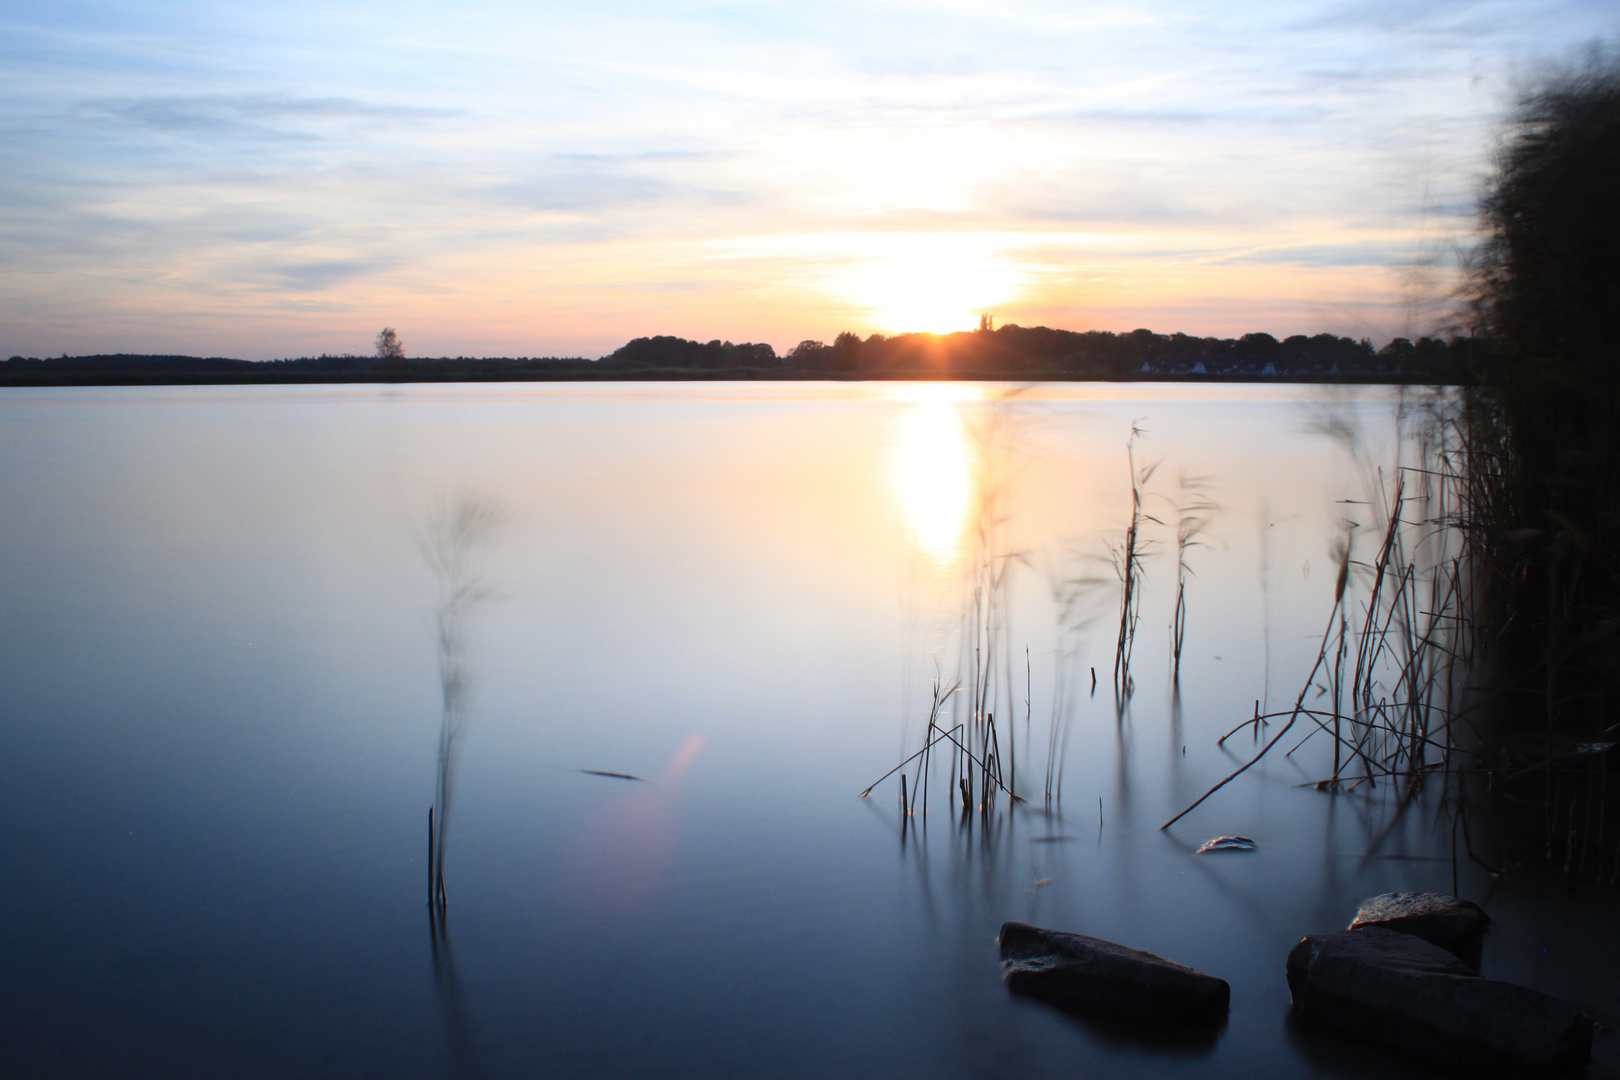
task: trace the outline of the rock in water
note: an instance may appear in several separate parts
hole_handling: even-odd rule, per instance
[[[1011,990],[1076,1012],[1146,1023],[1169,1023],[1222,1017],[1228,1009],[1230,990],[1226,982],[1164,958],[1096,938],[1042,929],[1015,921],[1003,924],[999,936],[1004,980]]]
[[[1375,1043],[1449,1072],[1482,1077],[1556,1076],[1589,1060],[1593,1022],[1577,1006],[1523,986],[1482,978],[1449,951],[1414,936],[1375,926],[1305,937],[1288,955],[1287,974],[1296,1016]]]
[[[1476,968],[1479,964],[1483,939],[1491,918],[1478,905],[1451,895],[1431,893],[1385,893],[1363,901],[1349,928],[1354,929],[1376,926],[1411,935],[1446,949]]]

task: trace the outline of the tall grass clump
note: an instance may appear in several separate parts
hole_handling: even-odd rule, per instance
[[[1469,573],[1471,533],[1463,507],[1469,480],[1459,432],[1463,414],[1443,398],[1426,418],[1415,464],[1398,467],[1391,478],[1375,470],[1369,498],[1347,506],[1363,521],[1349,520],[1335,551],[1337,570],[1316,657],[1290,708],[1272,713],[1257,712],[1218,740],[1223,744],[1248,728],[1258,746],[1253,755],[1162,827],[1168,828],[1275,750],[1291,756],[1312,740],[1327,739],[1332,750],[1327,773],[1314,782],[1318,790],[1344,792],[1395,784],[1411,796],[1437,775],[1452,781],[1445,794],[1454,805],[1462,793],[1460,766],[1477,762],[1476,695],[1469,688],[1480,663],[1476,591]],[[1376,545],[1365,558],[1355,558],[1358,535]]]
[[[1544,859],[1565,868],[1612,881],[1620,869],[1606,779],[1620,704],[1620,55],[1595,49],[1583,62],[1545,77],[1523,95],[1504,133],[1481,206],[1485,238],[1473,274],[1478,386],[1468,395],[1471,504],[1489,596],[1488,618],[1499,641],[1492,730],[1499,779],[1521,803],[1501,822],[1506,830],[1532,833]]]
[[[1147,557],[1157,541],[1150,536],[1149,526],[1164,526],[1162,521],[1145,510],[1149,498],[1159,495],[1148,488],[1159,464],[1137,465],[1136,449],[1146,432],[1135,422],[1125,443],[1129,502],[1123,530],[1104,537],[1100,553],[1090,543],[1071,546],[1061,568],[1055,567],[1050,586],[1056,617],[1059,644],[1047,736],[1043,795],[1048,806],[1061,801],[1064,768],[1077,700],[1086,683],[1080,663],[1086,632],[1106,616],[1114,621],[1114,660],[1112,680],[1116,717],[1121,719],[1136,685],[1131,666],[1139,623]],[[1178,519],[1178,555],[1182,560],[1178,581],[1184,586],[1189,569],[1184,558],[1207,524],[1214,506],[1201,496],[1203,480],[1193,480],[1173,505],[1186,513]],[[1171,635],[1185,635],[1185,588],[1180,593]],[[1097,674],[1094,666],[1089,671],[1090,693],[1095,694]]]
[[[1110,549],[1115,572],[1120,582],[1121,598],[1113,676],[1116,699],[1122,702],[1131,695],[1134,685],[1130,668],[1140,613],[1143,560],[1148,544],[1143,531],[1145,523],[1163,524],[1144,511],[1144,493],[1158,463],[1137,467],[1135,455],[1136,444],[1145,433],[1134,424],[1126,445],[1130,479],[1131,511],[1125,532],[1119,542]]]
[[[1188,560],[1192,549],[1204,546],[1203,537],[1219,508],[1207,495],[1209,481],[1202,477],[1188,477],[1183,475],[1178,482],[1179,492],[1172,505],[1175,511],[1176,579],[1176,593],[1170,630],[1172,683],[1179,684],[1182,655],[1187,623],[1187,604],[1186,589],[1188,577],[1194,573]]]

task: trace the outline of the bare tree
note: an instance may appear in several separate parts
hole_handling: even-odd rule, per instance
[[[394,328],[385,326],[376,337],[376,355],[379,360],[387,360],[404,359],[405,353]]]

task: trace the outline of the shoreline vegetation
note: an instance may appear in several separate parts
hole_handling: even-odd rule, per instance
[[[1323,334],[1279,339],[1261,332],[1228,339],[1159,334],[1143,329],[1121,334],[1103,331],[1079,332],[1008,324],[995,329],[987,315],[978,330],[948,334],[840,335],[830,344],[806,340],[779,356],[770,344],[692,341],[670,336],[637,338],[604,358],[468,357],[412,358],[393,339],[374,356],[346,354],[264,361],[170,355],[111,354],[33,358],[14,356],[0,364],[0,387],[554,381],[845,380],[1126,381],[1330,383],[1449,385],[1468,384],[1485,348],[1473,338],[1395,340],[1378,350],[1368,341]]]
[[[1471,575],[1478,582],[1477,629],[1490,643],[1495,727],[1508,747],[1491,778],[1492,794],[1514,803],[1495,815],[1504,831],[1518,832],[1518,847],[1572,875],[1620,885],[1620,799],[1607,798],[1609,766],[1620,754],[1620,424],[1620,342],[1613,333],[1620,310],[1620,73],[1620,54],[1595,49],[1584,62],[1546,78],[1525,95],[1505,133],[1481,207],[1486,234],[1474,267],[1474,332],[1497,343],[1480,371],[1480,386],[1465,395]]]
[[[1437,812],[1450,823],[1452,892],[1459,891],[1462,853],[1495,879],[1542,863],[1573,881],[1620,886],[1620,798],[1608,798],[1608,773],[1620,754],[1620,343],[1620,201],[1620,56],[1597,55],[1583,66],[1551,76],[1525,95],[1504,137],[1480,206],[1484,240],[1472,257],[1468,295],[1473,336],[1364,354],[1444,357],[1414,382],[1443,383],[1442,363],[1464,388],[1457,395],[1403,403],[1399,419],[1412,422],[1394,472],[1368,468],[1366,498],[1342,501],[1357,508],[1335,553],[1339,571],[1318,654],[1290,709],[1255,711],[1216,742],[1218,747],[1247,730],[1255,745],[1226,776],[1160,827],[1168,830],[1271,752],[1287,758],[1318,734],[1332,743],[1332,773],[1308,784],[1335,798],[1386,786],[1398,799],[1381,835],[1388,835],[1426,786],[1439,786]],[[966,824],[975,805],[987,829],[1001,783],[1001,731],[991,710],[1016,716],[1011,670],[997,697],[995,657],[1009,652],[996,611],[1001,577],[970,577],[973,634],[962,636],[954,683],[944,690],[937,675],[922,748],[877,782],[899,773],[902,837],[920,799],[926,816],[932,750],[943,744]],[[1167,529],[1167,521],[1143,515],[1143,494],[1155,466],[1138,466],[1135,428],[1126,444],[1131,483],[1129,524],[1110,548],[1119,596],[1113,679],[1116,714],[1122,724],[1133,692],[1130,658],[1137,625],[1142,521]],[[1054,712],[1047,762],[1047,812],[1061,799],[1062,729]],[[1319,427],[1358,457],[1354,427],[1325,414]],[[1175,363],[1116,368],[1116,377],[1184,377]],[[941,701],[966,685],[971,703],[942,716]],[[1303,373],[1340,382],[1347,368],[1301,365]],[[1008,565],[1015,557],[988,547],[979,528],[986,565]],[[1082,589],[1114,584],[1095,574],[1073,582]],[[1178,563],[1190,535],[1177,523]],[[1179,586],[1173,640],[1184,617]],[[1409,359],[1394,371],[1410,377],[1418,366]]]

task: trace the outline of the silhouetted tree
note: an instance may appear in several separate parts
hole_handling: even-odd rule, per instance
[[[394,328],[385,326],[377,335],[375,348],[377,358],[384,361],[403,359],[405,354]]]
[[[807,370],[815,370],[826,366],[826,358],[830,352],[827,346],[821,341],[805,339],[791,349],[788,354],[792,367]]]
[[[603,363],[616,368],[714,369],[725,368],[766,368],[778,366],[778,360],[773,347],[765,343],[735,343],[715,339],[706,343],[665,335],[634,339],[603,359]]]
[[[1271,358],[1280,351],[1280,343],[1270,334],[1261,332],[1245,334],[1239,341],[1241,347],[1247,354],[1258,357]]]
[[[856,371],[861,365],[862,339],[853,332],[845,331],[836,336],[832,348],[832,366],[835,371]]]

